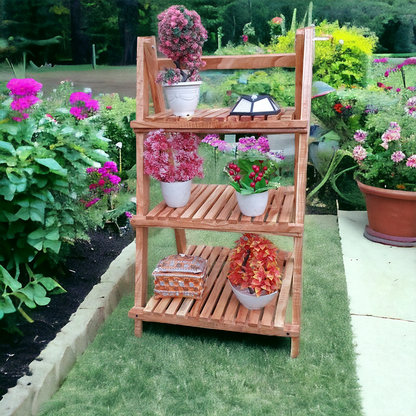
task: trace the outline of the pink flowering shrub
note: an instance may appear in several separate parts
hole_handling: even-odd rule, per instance
[[[354,138],[359,144],[354,147],[352,151],[352,157],[358,162],[358,170],[356,173],[356,178],[363,183],[372,186],[395,190],[401,190],[416,191],[416,142],[414,137],[405,139],[401,135],[401,128],[399,124],[395,122],[391,122],[388,128],[380,137],[374,133],[368,133],[359,129],[355,134]]]
[[[144,143],[144,172],[159,181],[164,182],[184,182],[192,179],[197,176],[203,179],[203,159],[199,156],[197,152],[200,141],[199,137],[192,133],[173,133],[167,134],[164,130],[150,131]]]
[[[30,78],[20,79],[13,78],[8,82],[7,87],[10,91],[10,95],[12,96],[13,100],[11,104],[11,108],[18,114],[12,117],[13,120],[20,122],[28,118],[29,116],[28,110],[40,100],[37,96],[38,92],[42,89],[42,84]]]
[[[99,111],[99,101],[92,99],[90,94],[82,92],[75,92],[71,94],[69,101],[72,106],[70,110],[70,114],[71,114],[76,118],[80,120],[88,117]]]
[[[220,139],[218,135],[214,134],[209,134],[201,141],[221,151],[237,153],[239,157],[224,167],[224,171],[229,177],[231,186],[233,186],[238,193],[245,194],[261,193],[276,188],[280,185],[275,181],[277,180],[278,162],[284,159],[283,155],[270,151],[269,143],[267,138],[263,136],[258,137],[257,139],[253,136],[240,138],[238,143],[232,144],[226,142]]]
[[[184,6],[174,5],[158,15],[158,31],[160,43],[159,50],[175,62],[176,70],[170,69],[166,69],[160,73],[155,82],[162,82],[170,84],[179,82],[192,81],[200,81],[199,69],[205,65],[205,62],[201,60],[203,43],[207,40],[207,32],[203,26],[199,15],[194,11],[187,10]]]
[[[88,208],[95,204],[103,198],[103,196],[118,192],[119,188],[120,177],[114,174],[118,172],[116,163],[112,161],[109,161],[104,163],[103,167],[97,168],[90,167],[86,169],[89,177],[89,195],[90,197],[88,201],[82,201],[87,209]]]

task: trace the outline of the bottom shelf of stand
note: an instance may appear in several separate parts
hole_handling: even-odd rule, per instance
[[[228,257],[230,248],[199,245],[188,247],[186,254],[200,256],[208,260],[208,275],[202,299],[198,300],[187,298],[168,298],[156,299],[152,296],[145,307],[134,306],[129,312],[129,317],[138,320],[204,328],[274,336],[295,337],[299,336],[299,325],[294,325],[286,321],[286,313],[291,295],[291,290],[293,275],[293,266],[294,260],[291,252],[279,251],[278,256],[282,272],[282,286],[278,296],[261,310],[249,310],[242,305],[234,295],[228,282],[227,275],[229,267]]]

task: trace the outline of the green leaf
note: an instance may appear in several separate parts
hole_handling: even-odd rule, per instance
[[[55,290],[58,289],[61,291],[58,293],[66,293],[65,289],[58,283],[53,279],[49,277],[42,277],[38,279],[37,278],[37,282],[43,285],[47,291],[52,291],[53,289],[55,294],[56,293]]]
[[[0,297],[0,312],[1,310],[4,314],[13,313],[17,310],[16,309],[11,299],[10,300],[10,296],[4,296],[3,294],[3,297]]]
[[[0,141],[0,148],[5,150],[12,154],[14,156],[16,155],[16,151],[11,143],[2,141]]]
[[[8,201],[14,200],[13,199],[17,188],[15,184],[9,183],[8,184],[7,178],[6,180],[2,180],[0,183],[0,195],[3,195],[5,200]]]
[[[22,286],[20,282],[14,279],[4,267],[0,265],[0,271],[3,277],[4,283],[8,286],[9,286],[12,291],[14,292],[20,289]]]
[[[59,254],[61,243],[60,241],[44,240],[43,245],[44,248],[48,248],[55,252],[57,254]]]
[[[16,153],[19,159],[22,161],[26,160],[33,152],[34,148],[33,146],[21,146],[16,149]]]
[[[38,229],[32,232],[28,235],[28,238],[33,239],[41,239],[46,236],[46,231],[44,229],[40,228],[38,228]]]
[[[34,300],[39,306],[45,306],[49,304],[51,300],[51,298],[45,296],[41,297],[36,296],[35,295]]]
[[[50,169],[52,172],[57,174],[61,176],[67,176],[67,170],[61,167],[59,163],[55,160],[51,158],[39,159],[38,157],[35,161],[42,165]]]
[[[43,246],[43,239],[32,239],[28,237],[27,239],[27,243],[33,247],[38,251],[41,251]]]
[[[60,235],[59,234],[59,230],[60,229],[56,228],[49,233],[44,237],[49,240],[55,241],[59,240]]]

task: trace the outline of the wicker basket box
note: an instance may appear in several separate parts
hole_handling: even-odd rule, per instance
[[[154,288],[155,298],[158,299],[165,297],[187,297],[201,300],[205,284],[207,269],[207,260],[197,256],[179,254],[169,256],[161,260],[153,272],[154,280]]]

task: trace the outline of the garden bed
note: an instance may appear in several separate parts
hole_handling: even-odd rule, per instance
[[[94,285],[98,283],[110,264],[134,238],[134,231],[130,228],[120,236],[111,226],[90,233],[90,242],[80,241],[74,246],[59,279],[59,283],[66,289],[67,293],[53,296],[49,305],[30,311],[30,316],[35,322],[31,324],[25,321],[18,325],[24,336],[12,336],[6,333],[0,332],[0,396],[6,394],[8,389],[16,385],[19,378],[29,373],[29,365],[67,323],[70,317],[77,309],[79,305],[90,291]]]

